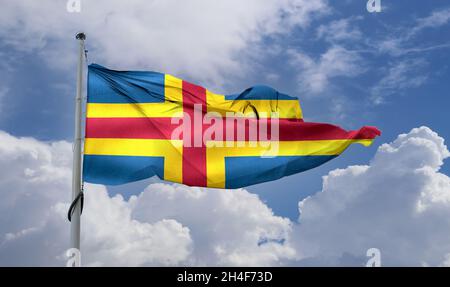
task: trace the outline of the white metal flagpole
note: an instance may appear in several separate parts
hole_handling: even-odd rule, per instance
[[[83,67],[83,61],[85,53],[85,49],[84,42],[86,38],[85,33],[77,33],[76,38],[79,42],[79,53],[77,77],[77,85],[75,109],[75,133],[74,137],[73,160],[72,189],[72,203],[71,210],[69,210],[69,218],[71,222],[71,243],[70,247],[80,250],[80,220],[83,197],[81,179],[81,167],[82,145],[82,133],[81,129],[82,119],[82,101]]]

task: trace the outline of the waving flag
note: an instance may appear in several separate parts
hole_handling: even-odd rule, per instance
[[[95,64],[89,66],[87,111],[83,171],[83,177],[86,182],[114,185],[140,180],[156,175],[161,179],[193,186],[203,186],[221,188],[236,188],[273,180],[316,167],[338,156],[353,142],[369,146],[380,131],[374,127],[365,127],[355,131],[346,131],[334,125],[304,122],[298,99],[278,92],[266,86],[252,87],[239,94],[229,95],[216,94],[202,87],[169,75],[155,72],[114,71]]]

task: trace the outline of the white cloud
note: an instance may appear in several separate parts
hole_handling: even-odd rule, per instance
[[[3,43],[22,51],[36,51],[53,65],[61,68],[72,67],[76,58],[76,44],[73,39],[77,30],[84,30],[87,34],[89,54],[90,60],[121,69],[153,69],[191,76],[197,80],[215,82],[222,81],[226,75],[244,75],[250,66],[246,56],[259,52],[258,45],[264,36],[287,33],[295,27],[304,27],[309,24],[313,15],[325,13],[328,9],[324,0],[275,0],[265,1],[263,6],[258,0],[240,1],[236,0],[212,1],[199,0],[183,1],[168,0],[162,1],[146,1],[142,0],[122,1],[82,1],[81,13],[67,13],[65,1],[48,0],[39,2],[22,0],[3,3],[0,13],[0,35]]]
[[[192,242],[189,228],[172,219],[163,219],[156,221],[139,221],[132,217],[132,210],[127,202],[119,195],[111,198],[104,187],[88,185],[86,189],[86,211],[82,217],[82,238],[83,254],[87,254],[82,258],[86,264],[95,265],[133,266],[152,265],[177,265],[186,260],[190,254]]]
[[[69,224],[66,218],[71,182],[71,145],[66,142],[43,143],[30,138],[18,138],[0,131],[0,192],[2,196],[0,203],[0,265],[64,265],[64,254],[69,242]],[[136,221],[130,217],[130,211],[125,201],[119,196],[110,198],[103,187],[88,186],[89,192],[86,196],[86,205],[83,217],[83,233],[82,242],[87,254],[82,256],[87,264],[107,265],[176,264],[187,258],[190,250],[191,241],[188,228],[173,220],[162,220],[150,223]]]
[[[416,88],[424,84],[428,78],[426,75],[418,73],[428,64],[424,59],[413,59],[411,60],[407,60],[399,61],[391,65],[386,72],[385,76],[381,78],[377,84],[371,88],[371,99],[374,104],[381,104],[385,102],[386,98],[392,95],[402,93],[406,89]]]
[[[365,253],[367,249],[374,247],[379,248],[383,265],[440,265],[446,260],[445,255],[450,252],[450,177],[438,172],[444,160],[450,156],[442,138],[428,128],[421,127],[399,136],[393,143],[381,145],[369,166],[351,166],[345,169],[338,169],[329,173],[324,179],[322,192],[302,201],[299,205],[300,213],[300,223],[294,238],[304,263],[321,264],[363,265],[366,260]]]
[[[363,60],[358,52],[348,50],[338,45],[333,45],[316,60],[300,52],[292,50],[288,51],[289,54],[292,60],[291,64],[298,70],[299,74],[298,78],[299,80],[300,89],[310,94],[319,94],[323,92],[328,88],[331,79],[338,77],[354,77],[365,71],[362,65]]]
[[[193,188],[163,184],[153,184],[137,197],[133,197],[130,201],[133,209],[133,216],[138,220],[151,222],[165,218],[172,218],[190,228],[194,244],[193,257],[189,264],[200,265],[276,265],[283,259],[289,259],[295,257],[295,251],[290,245],[289,235],[291,230],[291,223],[288,219],[276,216],[257,196],[241,189],[237,190],[222,190]]]
[[[16,138],[4,132],[0,132],[0,164],[1,168],[0,179],[2,198],[0,202],[0,233],[3,234],[10,232],[16,233],[34,226],[33,222],[43,222],[48,215],[48,206],[42,205],[50,202],[55,202],[68,200],[69,193],[63,193],[60,191],[66,189],[70,182],[71,171],[70,162],[70,155],[71,147],[69,143],[65,142],[56,142],[49,144],[43,143],[31,138]],[[14,217],[14,211],[23,210],[31,214],[36,214],[32,217],[20,216]],[[42,191],[37,193],[35,189]]]

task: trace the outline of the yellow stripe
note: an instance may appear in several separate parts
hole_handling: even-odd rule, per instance
[[[110,104],[96,103],[87,103],[87,117],[92,118],[112,118],[135,117],[167,117],[180,116],[183,110],[182,103],[182,80],[173,76],[166,74],[165,77],[165,102],[159,103],[114,103]]]
[[[255,147],[249,146],[249,143],[235,142],[233,147],[225,147],[226,143],[222,143],[223,147],[207,147],[207,187],[225,188],[225,157],[250,156],[304,156],[337,155],[341,153],[352,143],[359,143],[367,146],[371,144],[373,140],[365,139],[363,140],[329,140],[307,141],[284,141],[278,142],[278,149],[274,141],[271,146],[268,142],[263,142],[267,145],[262,147],[261,142],[255,143]]]
[[[343,152],[351,143],[359,143],[367,146],[371,144],[373,140],[367,139],[365,140],[331,140],[309,141],[286,141],[278,142],[278,150],[274,141],[270,146],[269,142],[255,143],[256,147],[251,147],[250,143],[238,142],[231,142],[235,146],[227,147],[226,142],[222,142],[222,147],[215,146],[207,148],[207,187],[225,188],[225,157],[250,156],[295,156],[318,155],[337,155]],[[182,160],[183,142],[179,140],[145,139],[113,139],[85,138],[85,154],[96,155],[148,156],[164,156],[164,170],[165,180],[182,183]]]
[[[179,117],[183,111],[182,98],[183,100],[182,89],[182,80],[171,75],[165,74],[165,102],[159,103],[87,103],[87,118],[112,118],[141,117]],[[240,113],[246,115],[257,112],[260,118],[264,118],[271,117],[271,113],[277,113],[278,117],[283,118],[293,118],[302,119],[302,111],[298,100],[225,100],[225,96],[213,93],[207,90],[207,112],[216,112],[225,117],[227,112]]]
[[[114,118],[137,117],[167,117],[178,116],[183,110],[181,103],[163,102],[165,103],[150,103],[130,104],[126,104],[118,103],[110,104],[88,103],[87,106],[87,118]]]
[[[177,102],[182,103],[183,98],[182,93],[182,80],[178,78],[168,74],[165,74],[165,101],[168,102]]]
[[[256,110],[261,118],[271,117],[272,112],[278,113],[278,118],[293,118],[302,119],[302,113],[299,102],[298,100],[226,100],[224,95],[215,94],[207,90],[207,102],[208,112],[216,112],[225,117],[226,112],[243,113],[244,115],[254,113]]]
[[[110,155],[133,156],[164,156],[164,179],[169,181],[181,183],[182,181],[182,160],[183,142],[179,140],[146,139],[125,139],[91,138],[85,138],[84,153],[91,155]]]

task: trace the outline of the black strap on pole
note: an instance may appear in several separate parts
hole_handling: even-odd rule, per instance
[[[73,214],[75,210],[76,204],[77,206],[78,201],[80,201],[80,215],[82,214],[84,202],[84,195],[83,190],[81,190],[71,204],[68,211],[68,219],[70,223]]]

